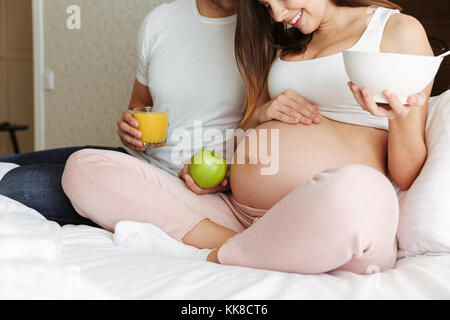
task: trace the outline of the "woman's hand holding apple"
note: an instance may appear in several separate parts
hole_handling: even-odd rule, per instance
[[[186,186],[197,195],[209,194],[228,191],[230,189],[229,184],[229,171],[227,168],[226,160],[222,157],[214,158],[214,153],[206,149],[202,149],[191,158],[187,160],[183,168],[178,175],[181,179],[185,181]],[[191,163],[196,166],[190,168]]]

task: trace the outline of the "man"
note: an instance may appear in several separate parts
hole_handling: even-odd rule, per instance
[[[182,163],[173,163],[171,154],[178,142],[172,138],[172,132],[180,128],[192,133],[195,121],[201,121],[204,129],[214,128],[223,132],[227,129],[236,128],[242,116],[241,110],[245,97],[245,88],[235,62],[234,51],[234,35],[236,23],[234,12],[237,0],[177,0],[170,3],[163,4],[153,10],[143,21],[137,41],[138,69],[128,110],[124,112],[118,121],[118,134],[125,148],[79,147],[50,150],[18,155],[0,156],[0,162],[14,163],[20,166],[7,172],[0,181],[0,194],[18,201],[38,211],[48,219],[63,224],[86,224],[96,226],[93,222],[80,216],[75,210],[61,188],[61,178],[65,164],[70,155],[76,151],[86,148],[108,149],[126,153],[141,159],[176,176],[185,177],[186,170]],[[137,123],[130,109],[150,105],[156,108],[163,106],[170,111],[170,122],[167,145],[146,154],[143,150],[143,145],[138,139]],[[227,189],[226,183],[210,190],[200,190],[188,175],[186,185],[198,194],[223,191]],[[191,145],[191,153],[202,146]]]

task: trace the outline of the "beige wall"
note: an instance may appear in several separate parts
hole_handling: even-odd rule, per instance
[[[169,0],[44,0],[44,42],[45,68],[55,70],[55,91],[45,91],[45,147],[49,148],[90,144],[112,146],[120,146],[120,141],[116,134],[116,122],[121,113],[127,108],[135,76],[136,62],[136,37],[141,22],[151,9],[163,2],[172,2]],[[67,7],[75,4],[81,7],[81,30],[67,30],[66,21],[69,16],[66,12]]]

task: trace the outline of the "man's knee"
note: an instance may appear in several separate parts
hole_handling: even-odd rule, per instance
[[[18,197],[23,197],[24,182],[23,184],[24,173],[22,168],[20,171],[21,167],[17,167],[12,169],[5,173],[5,174],[0,181],[0,195],[2,195],[18,201]]]
[[[60,189],[61,178],[63,171],[63,165],[45,164],[38,164],[36,165],[28,165],[15,168],[8,172],[2,179],[0,184],[2,189],[3,189],[9,193],[28,193],[32,197],[34,193],[38,194],[50,190]]]

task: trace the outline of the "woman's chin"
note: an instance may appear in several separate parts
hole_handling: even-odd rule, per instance
[[[315,29],[307,27],[307,26],[300,25],[299,27],[295,27],[301,32],[303,32],[301,33],[305,35],[309,35],[311,34],[315,31],[316,31]]]

